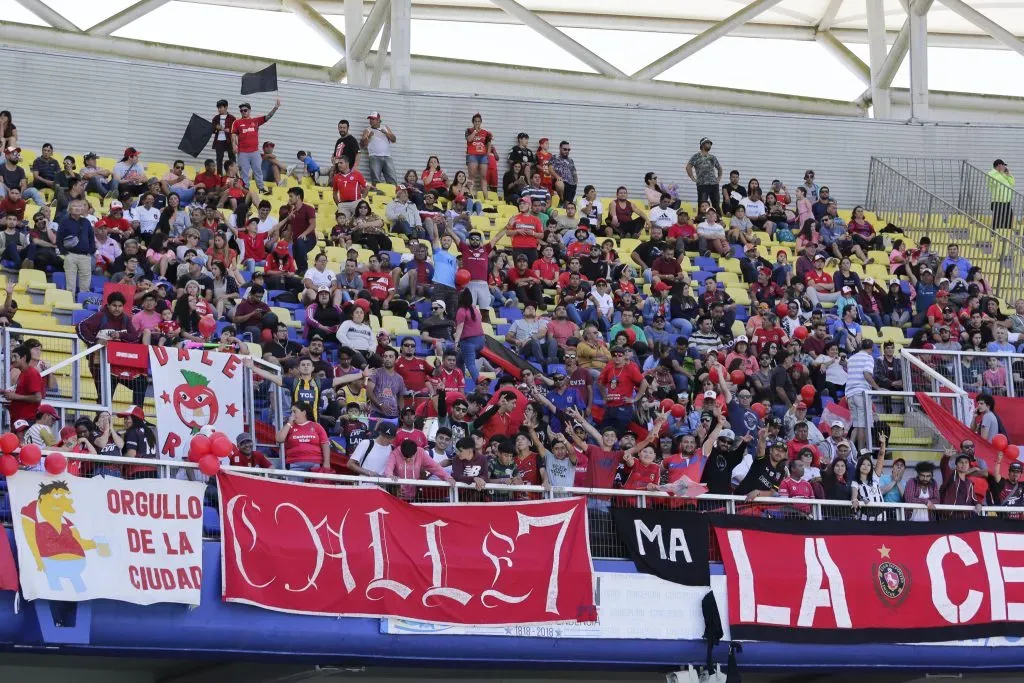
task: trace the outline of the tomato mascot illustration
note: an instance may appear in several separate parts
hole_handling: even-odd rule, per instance
[[[209,386],[209,380],[202,374],[188,370],[181,370],[185,383],[178,385],[173,391],[173,403],[176,413],[183,424],[191,429],[192,434],[198,433],[202,427],[214,424],[218,418],[219,406],[217,398]]]

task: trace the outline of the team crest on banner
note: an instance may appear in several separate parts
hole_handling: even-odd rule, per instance
[[[222,432],[233,440],[245,429],[242,411],[243,386],[241,358],[235,354],[189,349],[170,349],[154,346],[150,350],[150,366],[152,370],[157,414],[157,425],[161,459],[186,460],[191,438],[205,427]]]

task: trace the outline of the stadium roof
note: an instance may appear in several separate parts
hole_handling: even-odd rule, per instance
[[[731,39],[771,40],[768,54],[739,54],[736,65],[767,72],[782,46],[812,43],[820,53],[809,54],[816,78],[800,92],[799,85],[774,92],[801,97],[780,100],[770,89],[751,89],[750,96],[770,109],[817,110],[807,102],[822,102],[819,71],[829,69],[829,77],[853,84],[855,96],[823,98],[845,107],[839,113],[867,112],[873,102],[875,115],[885,118],[895,95],[910,101],[913,118],[928,119],[928,48],[952,48],[977,55],[977,50],[1000,51],[973,73],[1006,69],[1003,80],[1021,83],[1024,51],[1024,3],[1016,0],[629,0],[292,0],[0,0],[0,42],[10,45],[44,47],[241,71],[257,64],[252,58],[277,59],[284,75],[369,85],[379,85],[382,71],[388,72],[391,87],[409,89],[410,74],[425,69],[454,76],[478,66],[504,63],[556,83],[559,77],[569,82],[575,72],[603,78],[614,93],[651,92],[675,83],[696,83],[687,67],[699,51],[705,55]],[[484,29],[497,26],[521,43],[521,53],[544,52],[539,65],[534,54],[503,60]],[[893,83],[905,61],[910,64],[910,93],[895,93]],[[707,87],[707,103],[729,106]],[[381,42],[391,46],[382,59],[375,56]],[[797,80],[805,73],[783,74],[783,80]],[[963,78],[959,91],[969,90],[971,79]],[[218,26],[217,32],[202,31],[204,23]],[[978,106],[991,106],[987,97]]]

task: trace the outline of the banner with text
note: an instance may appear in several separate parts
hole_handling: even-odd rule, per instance
[[[13,516],[22,592],[27,599],[74,601],[109,599],[144,605],[165,602],[199,605],[202,576],[202,539],[203,495],[206,487],[203,483],[163,479],[126,480],[104,477],[86,479],[68,475],[55,476],[23,470],[7,480]]]
[[[243,368],[241,358],[234,354],[200,350],[151,346],[150,351],[150,366],[153,378],[160,455],[161,459],[186,460],[191,437],[207,426],[226,434],[233,442],[243,430]]]
[[[612,512],[618,536],[625,546],[638,571],[656,576],[675,583],[692,586],[708,586],[710,581],[709,564],[709,540],[710,528],[707,516],[694,512],[670,510],[626,508],[613,508]]]
[[[292,613],[346,616],[398,617],[439,623],[500,625],[592,620],[595,614],[592,565],[589,552],[585,498],[500,504],[410,505],[379,489],[293,483],[222,472],[218,477],[221,503],[223,586],[224,599]]]
[[[729,621],[733,638],[742,639],[822,643],[927,642],[1024,633],[1024,533],[1016,521],[979,518],[931,523],[896,522],[888,523],[783,521],[716,516],[713,522],[727,576]]]

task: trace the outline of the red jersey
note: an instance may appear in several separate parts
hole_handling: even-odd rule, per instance
[[[239,240],[243,243],[245,258],[257,261],[265,261],[267,256],[265,244],[266,240],[266,235],[256,234],[250,234],[246,232],[239,233]]]
[[[540,485],[541,481],[539,460],[537,453],[531,452],[523,457],[516,456],[516,464],[524,484],[531,485]]]
[[[536,249],[540,238],[543,237],[543,227],[539,218],[530,214],[519,213],[513,218],[508,226],[510,230],[532,230],[534,235],[525,235],[517,234],[512,236],[511,242],[512,248]]]
[[[346,174],[336,174],[333,179],[332,186],[337,194],[338,201],[345,202],[356,201],[360,199],[367,185],[365,178],[359,170],[352,170]]]
[[[676,223],[669,227],[667,233],[667,239],[672,240],[682,238],[685,240],[693,240],[697,238],[697,233],[696,226],[692,224],[680,224]]]
[[[491,133],[481,128],[477,130],[473,130],[472,135],[467,138],[467,142],[466,155],[486,155],[488,152],[489,144],[492,138]],[[471,129],[466,131],[468,136],[470,132]]]
[[[464,373],[458,367],[450,372],[441,367],[437,376],[441,381],[446,391],[456,391],[461,392],[465,390],[465,382]]]
[[[392,286],[390,274],[384,272],[368,271],[363,274],[363,279],[370,292],[373,297],[382,301],[386,299],[392,289]]]
[[[462,267],[470,273],[471,280],[478,281],[486,281],[488,276],[488,266],[490,254],[492,250],[489,244],[485,244],[480,247],[475,249],[466,243],[461,243],[459,248],[462,255]]]
[[[582,242],[577,240],[572,242],[568,245],[566,250],[567,258],[579,257],[581,259],[589,254],[590,247],[591,245],[585,241]]]
[[[826,285],[833,284],[833,279],[831,275],[823,270],[820,273],[814,269],[805,274],[805,282],[808,287],[813,287],[818,290],[817,285]]]
[[[696,482],[700,481],[704,465],[706,459],[698,452],[693,455],[688,457],[680,453],[674,454],[664,458],[661,464],[667,473],[667,479],[669,483],[674,483],[682,479],[683,476],[688,476],[691,481]]]
[[[568,287],[570,275],[571,275],[570,271],[565,271],[560,274],[558,281],[558,286],[560,289],[564,289]],[[580,277],[580,282],[589,281],[587,277],[582,273],[578,273]]]
[[[556,280],[560,272],[560,267],[558,263],[554,261],[546,261],[542,258],[534,261],[531,268],[539,274],[542,279],[547,280]]]
[[[758,354],[773,342],[781,346],[786,338],[785,331],[780,327],[776,326],[769,330],[762,327],[755,330],[752,341]]]
[[[427,380],[431,375],[433,371],[432,367],[425,359],[417,357],[407,358],[404,356],[400,356],[395,363],[394,369],[402,378],[408,391],[420,392],[425,390]]]
[[[268,469],[273,467],[272,463],[266,457],[261,451],[254,449],[251,455],[247,457],[236,447],[233,447],[231,455],[229,457],[229,465],[239,467],[255,467]]]
[[[820,460],[820,453],[817,447],[807,442],[799,442],[792,438],[787,444],[787,450],[789,461],[791,462],[797,459],[798,453],[805,448],[810,450],[812,454],[812,467],[818,467]]]
[[[514,287],[520,279],[529,278],[539,278],[539,274],[534,270],[528,268],[525,272],[521,272],[516,268],[511,268],[506,275],[506,280],[509,285]]]
[[[426,435],[420,429],[409,429],[400,428],[396,430],[394,441],[395,445],[399,445],[406,440],[412,440],[419,448],[426,449],[428,446],[428,441]]]
[[[115,218],[108,214],[108,215],[96,222],[93,229],[104,227],[111,231],[116,231],[122,233],[129,234],[133,231],[130,222],[124,218]]]
[[[588,460],[586,483],[585,486],[590,488],[607,489],[611,488],[614,480],[617,469],[624,451],[612,450],[607,450],[595,445],[588,445],[585,454]]]
[[[318,423],[310,420],[302,424],[292,424],[285,441],[285,456],[287,463],[304,462],[322,463],[322,444],[328,443],[328,435],[322,426]]]
[[[238,153],[250,153],[259,151],[259,139],[258,128],[267,121],[263,116],[258,117],[242,118],[236,119],[232,126],[231,133],[238,136],[237,149]]]
[[[222,177],[215,172],[209,173],[205,171],[204,172],[197,174],[194,183],[198,188],[199,186],[206,187],[207,189],[219,187],[221,184]]]
[[[624,489],[635,490],[646,490],[649,484],[660,484],[660,479],[661,467],[656,461],[646,465],[636,458],[632,467],[630,468],[628,477],[624,485]]]
[[[812,486],[809,481],[796,481],[789,476],[781,482],[779,489],[780,497],[813,499],[816,497]],[[805,505],[793,504],[794,508],[806,513],[810,513],[810,505]]]
[[[599,376],[598,383],[606,388],[606,398],[605,402],[607,407],[618,407],[629,404],[629,400],[633,397],[637,387],[643,382],[644,378],[638,366],[634,362],[629,362],[620,368],[616,368],[613,363],[608,363]]]
[[[25,395],[39,393],[41,398],[37,401],[12,400],[8,405],[11,424],[20,419],[24,419],[31,424],[35,421],[38,408],[46,393],[46,384],[37,368],[30,365],[20,372],[15,388],[15,393]]]

